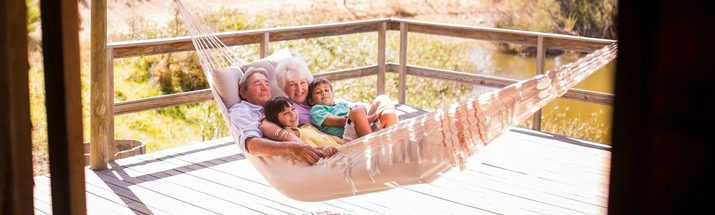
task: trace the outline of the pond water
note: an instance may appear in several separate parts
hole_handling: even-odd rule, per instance
[[[542,130],[546,131],[610,144],[611,138],[613,107],[609,106],[564,99],[556,99],[543,107]],[[482,66],[481,74],[519,80],[527,79],[536,75],[536,56],[527,56],[516,54],[506,54],[494,50],[474,49],[472,53],[472,59]],[[616,62],[615,60],[588,77],[573,88],[614,94],[615,69]],[[545,63],[545,71],[551,70],[558,66],[570,63],[586,55],[578,53],[566,53],[556,56],[547,56]],[[497,90],[494,88],[475,86],[472,91],[473,96]]]

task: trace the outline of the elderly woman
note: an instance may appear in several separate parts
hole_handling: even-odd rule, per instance
[[[313,77],[309,70],[307,65],[302,59],[294,57],[288,57],[279,61],[276,70],[277,85],[283,89],[287,96],[293,103],[299,115],[299,124],[312,124],[310,118],[311,107],[308,102],[309,85],[312,81]],[[382,128],[386,128],[395,124],[399,121],[392,101],[385,95],[379,95],[371,104],[367,111],[367,115],[374,115],[378,110],[382,110],[379,120]],[[270,122],[264,121],[261,126],[261,130],[274,131],[278,131],[280,127]],[[267,137],[278,140],[284,140],[273,132],[263,132]]]
[[[308,90],[310,82],[313,80],[313,76],[308,69],[307,64],[301,59],[293,57],[287,57],[278,62],[276,69],[276,74],[277,86],[281,87],[287,96],[293,103],[294,106],[299,114],[299,124],[308,124],[312,125],[310,118],[310,113],[311,107],[308,103]]]

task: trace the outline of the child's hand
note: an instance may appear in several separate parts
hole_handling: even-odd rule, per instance
[[[333,146],[321,146],[317,148],[323,151],[324,157],[328,157],[333,155],[337,153],[339,151]]]
[[[385,109],[380,109],[373,114],[374,115],[367,116],[368,123],[369,122],[375,122],[381,115],[384,110]]]
[[[353,139],[349,137],[344,137],[343,140],[345,143],[352,141]]]

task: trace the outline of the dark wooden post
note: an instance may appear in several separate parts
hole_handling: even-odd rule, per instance
[[[91,92],[90,119],[91,123],[90,132],[90,168],[93,170],[102,170],[108,168],[107,164],[114,150],[113,141],[114,138],[111,129],[113,121],[113,114],[109,100],[113,102],[113,91],[108,91],[108,85],[114,83],[108,79],[113,79],[113,74],[108,72],[111,65],[107,60],[107,39],[106,34],[107,30],[106,23],[106,0],[93,0],[91,6]]]
[[[28,74],[26,14],[26,6],[24,0],[0,0],[0,175],[0,214],[33,214],[33,187],[31,149],[31,130]]]
[[[76,0],[64,0],[58,1],[42,0],[41,5],[46,96],[49,154],[50,160],[51,186],[53,214],[86,214],[86,206],[84,173],[83,140],[80,70],[79,43],[78,33],[79,29],[78,5]]]

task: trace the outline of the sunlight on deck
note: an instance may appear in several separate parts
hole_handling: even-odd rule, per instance
[[[266,181],[241,153],[238,147],[230,137],[118,160],[110,163],[110,169],[99,171],[85,170],[88,214],[319,214],[496,214],[606,214],[608,199],[608,183],[610,171],[610,146],[526,129],[516,128],[501,137],[470,159],[465,171],[452,170],[433,183],[401,187],[382,192],[320,202],[300,202],[287,198],[268,185]],[[37,215],[51,213],[49,175],[35,177],[35,206]]]

